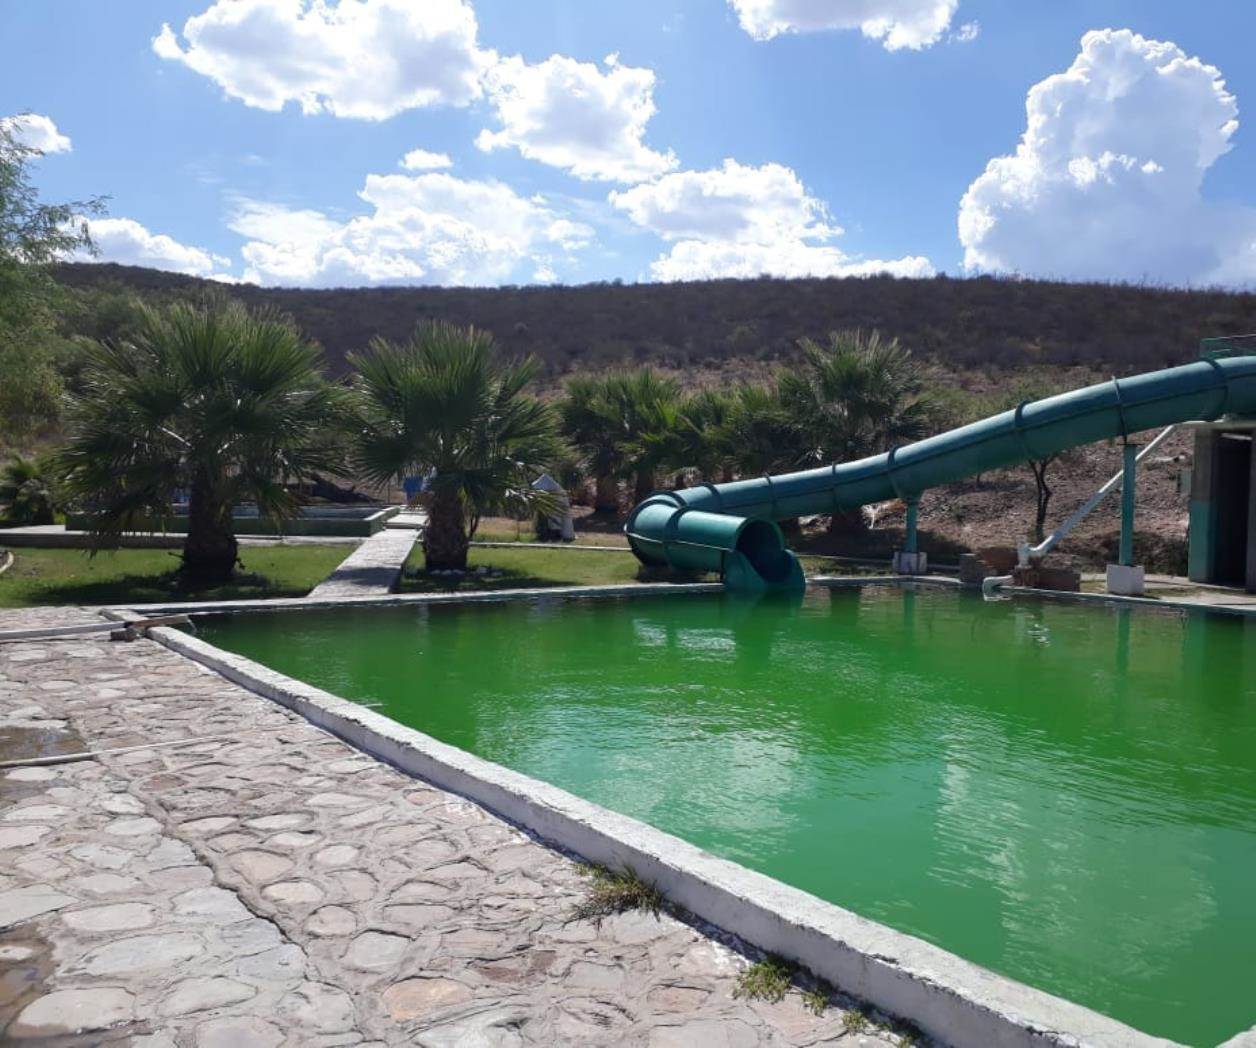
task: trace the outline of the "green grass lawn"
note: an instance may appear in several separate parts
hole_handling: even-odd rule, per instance
[[[486,591],[495,589],[585,585],[616,585],[640,582],[665,581],[717,581],[716,574],[681,576],[662,570],[644,569],[631,553],[572,550],[568,547],[538,549],[472,548],[469,555],[469,568],[484,566],[498,569],[502,574],[457,576],[423,576],[424,560],[421,547],[417,544],[405,566],[400,592]],[[805,574],[863,574],[872,572],[857,570],[824,557],[806,556],[802,558]]]
[[[89,557],[84,550],[19,548],[12,549],[17,561],[0,578],[0,607],[26,607],[67,604],[116,604],[302,596],[328,575],[352,550],[346,545],[244,546],[241,551],[243,566],[232,583],[192,591],[178,588],[173,574],[178,566],[178,550],[124,549]]]
[[[480,591],[498,589],[582,585],[610,585],[654,581],[692,581],[694,577],[679,578],[673,574],[644,571],[634,555],[628,552],[574,551],[568,548],[542,549],[473,548],[468,557],[471,570],[481,566],[498,569],[501,574],[454,576],[423,576],[424,559],[421,547],[416,546],[405,566],[400,592]],[[715,576],[701,576],[702,580],[712,580]]]

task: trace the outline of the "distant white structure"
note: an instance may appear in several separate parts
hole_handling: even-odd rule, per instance
[[[568,494],[562,486],[548,474],[544,474],[531,484],[534,489],[555,494],[559,497],[561,507],[559,512],[551,515],[538,516],[536,529],[538,539],[545,540],[559,538],[563,541],[573,541],[575,536],[574,529],[574,521]]]

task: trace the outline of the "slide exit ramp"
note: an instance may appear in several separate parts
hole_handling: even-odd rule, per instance
[[[1229,414],[1256,415],[1256,355],[1210,359],[1106,382],[1025,404],[988,418],[869,458],[803,471],[655,493],[634,507],[624,528],[631,547],[642,563],[680,569],[719,572],[728,588],[748,591],[799,588],[805,583],[797,558],[787,549],[776,521],[799,516],[831,513],[896,498],[913,503],[925,490],[994,469],[1056,454],[1076,446],[1191,420],[1210,421]]]

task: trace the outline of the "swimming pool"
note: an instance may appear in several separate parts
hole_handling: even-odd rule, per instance
[[[809,590],[802,600],[750,602],[727,596],[639,597],[620,600],[536,599],[493,603],[302,611],[214,617],[197,622],[203,639],[377,710],[440,739],[632,816],[859,913],[930,941],[996,971],[1097,1009],[1147,1031],[1193,1043],[1212,1044],[1256,1022],[1256,898],[1249,887],[1256,860],[1256,625],[1239,619],[1021,600],[993,603],[955,592],[868,586]]]

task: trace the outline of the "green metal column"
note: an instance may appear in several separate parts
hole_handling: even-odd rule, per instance
[[[1133,563],[1133,548],[1135,509],[1135,481],[1137,445],[1126,443],[1123,449],[1124,462],[1123,467],[1119,564],[1130,567]]]
[[[911,499],[906,502],[906,520],[905,553],[914,554],[918,552],[917,541],[918,499]]]

